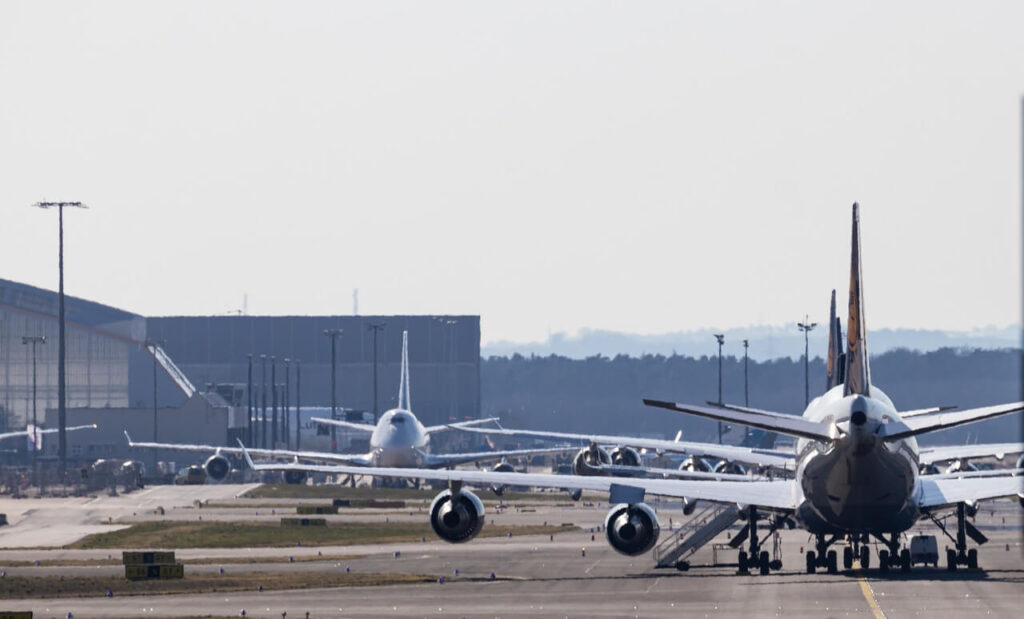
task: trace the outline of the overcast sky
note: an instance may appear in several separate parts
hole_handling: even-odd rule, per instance
[[[1024,2],[915,2],[507,2],[0,2],[0,277],[56,289],[56,214],[28,208],[40,199],[84,200],[92,209],[66,213],[66,290],[74,294],[147,315],[226,314],[247,304],[251,314],[351,314],[353,288],[360,290],[360,314],[480,313],[484,340],[535,340],[584,327],[652,333],[824,319],[830,290],[847,288],[850,203],[861,203],[868,327],[961,329],[1021,322],[1021,97],[1024,92]]]

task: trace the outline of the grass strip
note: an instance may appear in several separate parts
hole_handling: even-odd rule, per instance
[[[56,576],[28,577],[8,576],[0,580],[0,599],[54,598],[59,597],[104,597],[109,589],[116,596],[128,596],[162,594],[192,594],[222,592],[250,591],[255,595],[261,585],[264,591],[276,590],[393,585],[436,581],[436,577],[421,574],[324,572],[266,573],[189,574],[186,567],[185,579],[129,581],[121,576]]]
[[[201,557],[188,559],[179,557],[177,561],[186,565],[217,565],[240,564],[303,563],[322,561],[335,561],[361,559],[367,555],[353,554],[325,554],[323,555],[264,556]],[[122,558],[116,558],[39,560],[38,567],[86,567],[116,565],[122,565]],[[37,566],[36,561],[0,561],[0,566],[8,568],[13,567],[28,567]]]
[[[329,501],[336,498],[340,499],[361,500],[382,499],[425,500],[429,504],[438,493],[438,489],[388,488],[355,488],[337,485],[322,485],[312,486],[292,484],[263,484],[246,492],[242,498],[255,499],[315,499]],[[506,491],[501,498],[505,501],[516,501],[527,500],[547,502],[552,501],[565,501],[567,495],[563,492],[541,493],[529,493]],[[478,493],[483,501],[497,500],[493,494],[488,491]]]
[[[373,544],[417,542],[424,538],[438,540],[428,522],[403,522],[377,523],[357,522],[331,523],[327,526],[307,527],[286,527],[273,523],[206,521],[158,521],[133,524],[128,528],[90,535],[72,544],[71,549],[129,549],[142,548],[163,549],[186,548],[252,548]],[[503,526],[485,526],[479,537],[507,536],[511,532],[513,536],[554,534],[577,529],[570,525],[507,525]]]

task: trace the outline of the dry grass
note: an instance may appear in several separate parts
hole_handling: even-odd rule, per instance
[[[366,555],[354,554],[325,554],[323,555],[263,556],[204,557],[187,559],[178,557],[178,562],[188,565],[214,565],[272,563],[302,563],[322,561],[331,562],[366,558]],[[116,565],[122,565],[122,558],[118,557],[94,559],[70,559],[40,560],[38,566],[43,567],[85,567]],[[5,567],[31,567],[37,565],[35,561],[4,561],[1,565]]]
[[[100,549],[111,548],[126,549],[149,548],[163,549],[184,548],[243,548],[379,544],[419,541],[423,538],[436,539],[429,522],[351,523],[331,523],[327,526],[300,527],[296,526],[285,527],[274,523],[250,523],[207,521],[159,521],[133,524],[129,528],[90,535],[74,543],[71,547],[81,549]],[[484,527],[480,537],[506,536],[510,530],[514,536],[558,533],[575,529],[574,526],[511,525],[499,527]]]
[[[185,578],[176,580],[129,581],[120,576],[106,576],[86,577],[82,576],[4,577],[0,583],[0,599],[50,598],[57,597],[104,597],[109,589],[116,596],[251,591],[255,595],[260,585],[265,590],[274,590],[393,585],[434,581],[437,577],[415,574],[381,573],[306,572],[298,573],[238,573],[189,575],[187,568]]]

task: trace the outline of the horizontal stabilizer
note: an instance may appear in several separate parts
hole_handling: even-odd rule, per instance
[[[953,412],[939,412],[903,418],[898,422],[881,425],[880,433],[886,441],[898,440],[908,437],[976,422],[1003,415],[1024,411],[1024,401]]]
[[[925,509],[935,509],[953,507],[958,503],[1017,496],[1024,493],[1024,477],[1019,476],[977,477],[950,478],[936,479],[922,476],[920,480],[920,492],[919,505]]]
[[[494,417],[471,420],[446,424],[429,426],[425,427],[424,429],[427,434],[431,434],[452,429],[457,429],[484,424],[490,422],[496,422],[500,418]]]
[[[1000,443],[996,444],[979,444],[929,447],[922,447],[919,452],[920,464],[925,465],[953,460],[987,457],[993,457],[1001,461],[1008,454],[1024,453],[1024,443]]]
[[[372,432],[376,429],[376,425],[352,422],[342,420],[313,417],[311,421],[319,424],[332,425],[343,428],[367,432]]]
[[[829,427],[824,424],[807,420],[798,416],[733,406],[725,408],[690,405],[647,399],[643,399],[646,405],[710,418],[722,421],[732,422],[798,437],[821,441],[831,442],[834,438],[830,433]]]

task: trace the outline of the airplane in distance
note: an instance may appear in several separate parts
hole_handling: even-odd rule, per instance
[[[500,484],[516,486],[568,488],[609,492],[610,509],[605,520],[606,539],[616,551],[633,557],[654,548],[660,531],[657,515],[644,501],[645,493],[739,505],[747,523],[740,533],[750,549],[739,554],[740,568],[755,567],[763,574],[780,567],[760,545],[778,529],[794,521],[815,537],[815,549],[804,554],[808,574],[823,566],[831,573],[838,572],[837,552],[828,548],[842,539],[847,541],[842,564],[849,569],[856,558],[865,570],[871,562],[870,538],[880,541],[879,568],[883,573],[896,566],[907,572],[911,567],[909,548],[901,547],[902,535],[924,517],[946,530],[940,517],[953,513],[956,524],[954,547],[947,550],[947,569],[954,571],[961,565],[978,567],[977,548],[967,549],[967,536],[982,545],[987,539],[967,520],[980,501],[1016,497],[1024,508],[1024,470],[921,475],[916,436],[1024,410],[1024,401],[959,411],[940,410],[904,416],[871,380],[865,323],[861,259],[859,206],[854,203],[847,333],[841,381],[811,402],[801,416],[737,407],[715,407],[646,400],[648,405],[762,429],[795,437],[795,478],[746,482],[568,476],[477,471],[379,468],[360,469],[344,465],[256,464],[244,453],[247,463],[257,470],[298,470],[418,478],[450,482],[430,507],[430,523],[438,536],[450,542],[466,542],[477,535],[485,522],[482,502],[463,484]],[[769,532],[761,538],[758,534],[758,521],[768,515]]]
[[[375,425],[320,418],[312,418],[316,424],[334,425],[370,433],[369,452],[361,454],[339,454],[327,452],[251,448],[246,451],[259,457],[334,462],[356,467],[380,467],[440,468],[475,462],[499,460],[493,469],[510,472],[513,466],[505,459],[545,454],[565,453],[571,449],[561,447],[542,449],[529,449],[446,454],[431,453],[428,448],[431,436],[437,433],[493,421],[493,419],[478,419],[455,423],[424,426],[411,411],[407,332],[403,332],[403,344],[398,407],[383,413]],[[203,464],[207,476],[216,481],[222,480],[230,473],[231,465],[225,454],[241,456],[242,450],[236,447],[135,441],[125,432],[130,447],[212,453]],[[285,471],[285,480],[289,483],[303,483],[307,475],[300,470]]]
[[[0,433],[0,440],[16,437],[31,437],[34,431],[30,427],[29,429],[9,432],[4,433]],[[64,429],[69,432],[73,431],[98,428],[96,424],[89,424],[87,425],[71,426]],[[38,437],[42,435],[50,434],[59,432],[59,428],[53,428],[45,429],[36,427],[35,432]],[[38,438],[33,443],[38,444]]]

